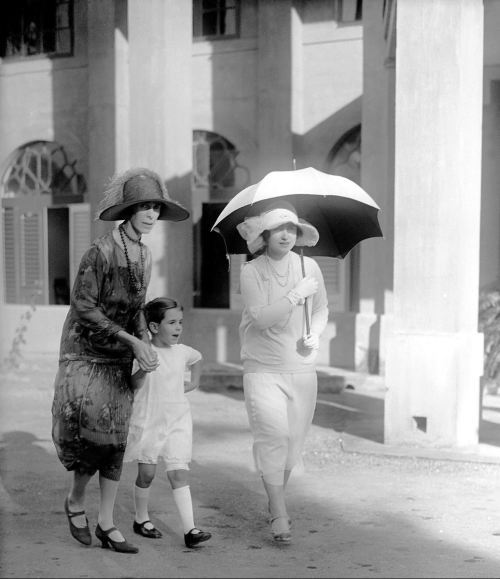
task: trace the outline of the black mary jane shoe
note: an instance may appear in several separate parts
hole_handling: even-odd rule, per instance
[[[92,540],[87,517],[86,520],[87,524],[84,528],[77,527],[72,523],[72,519],[77,516],[85,515],[85,511],[75,512],[71,512],[69,509],[69,502],[67,496],[64,503],[64,508],[69,524],[70,531],[72,536],[78,541],[84,545],[89,546],[92,544]]]
[[[137,534],[147,538],[157,539],[162,537],[162,533],[153,526],[153,529],[148,529],[144,526],[147,522],[152,524],[150,520],[147,520],[141,523],[137,523],[134,519],[133,527],[133,531]]]
[[[135,546],[126,540],[118,542],[113,540],[109,538],[109,534],[117,530],[116,527],[112,527],[109,529],[104,531],[98,523],[95,532],[96,537],[101,541],[103,549],[110,548],[116,552],[132,554],[138,553],[139,549]]]
[[[212,537],[211,533],[202,531],[197,528],[193,528],[186,534],[184,534],[184,540],[186,548],[192,548],[198,545],[199,543],[207,541]],[[199,532],[193,532],[197,530]]]

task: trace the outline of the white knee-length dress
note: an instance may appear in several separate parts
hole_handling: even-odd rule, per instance
[[[192,456],[192,420],[189,402],[184,391],[185,372],[192,365],[202,359],[201,353],[185,344],[177,344],[170,347],[160,348],[152,346],[158,355],[159,366],[155,371],[148,374],[144,384],[135,394],[124,460],[126,462],[136,460],[142,463],[157,464],[160,457],[165,460],[168,470],[183,468],[187,469]],[[138,365],[135,360],[132,374],[137,371]]]

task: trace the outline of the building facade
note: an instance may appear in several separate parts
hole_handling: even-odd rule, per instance
[[[351,178],[361,184],[381,207],[380,222],[386,238],[363,241],[345,260],[320,259],[329,294],[330,318],[319,349],[319,363],[375,373],[386,373],[387,341],[394,331],[394,286],[397,275],[398,174],[396,170],[398,121],[398,98],[397,69],[406,40],[413,49],[419,42],[404,26],[407,13],[426,16],[427,9],[434,20],[448,9],[446,0],[299,0],[49,0],[1,7],[0,115],[0,186],[3,265],[1,271],[2,356],[9,351],[25,311],[37,304],[24,335],[28,352],[57,351],[75,268],[90,242],[111,227],[92,218],[110,176],[131,166],[147,166],[163,175],[171,196],[192,210],[189,222],[161,224],[147,240],[155,259],[150,296],[175,295],[186,307],[185,340],[202,351],[206,360],[239,363],[238,328],[242,305],[237,291],[239,267],[247,256],[232,256],[229,269],[221,239],[209,229],[226,203],[238,190],[258,181],[270,171],[309,167]],[[476,289],[498,277],[500,258],[500,214],[498,158],[500,151],[500,41],[496,33],[500,24],[500,0],[483,0],[481,27],[481,146],[467,152],[481,160],[480,217],[480,249],[474,285]],[[456,43],[431,23],[422,32],[446,46]],[[471,27],[479,0],[458,0]],[[448,70],[434,55],[427,54],[427,65],[437,71]],[[433,159],[423,157],[418,170],[427,174]],[[413,195],[430,199],[440,191],[421,190]],[[428,84],[413,92],[417,109],[419,92],[430,89]]]
[[[229,269],[221,239],[209,230],[223,206],[237,191],[261,179],[268,171],[310,166],[360,180],[360,161],[363,29],[361,1],[303,2],[297,10],[290,2],[112,1],[55,0],[48,2],[31,2],[3,8],[0,80],[1,175],[3,267],[2,348],[8,350],[20,317],[30,303],[37,305],[26,334],[28,350],[37,352],[56,347],[57,339],[39,339],[39,329],[46,328],[46,320],[61,322],[65,315],[75,268],[91,240],[105,232],[108,225],[92,220],[106,182],[117,171],[140,164],[154,168],[164,176],[171,195],[192,209],[191,222],[163,227],[150,242],[156,259],[150,295],[175,294],[190,310],[187,327],[189,339],[215,345],[206,358],[238,362],[237,327],[242,306],[237,293],[239,267],[246,256],[234,256]],[[322,265],[328,283],[332,313],[349,315],[355,305],[359,273],[359,249],[343,262],[325,259]],[[324,363],[344,364],[341,353],[332,361],[327,347],[323,355]],[[217,340],[205,339],[217,327]]]

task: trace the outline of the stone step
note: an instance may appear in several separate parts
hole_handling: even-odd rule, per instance
[[[200,380],[200,390],[207,391],[221,391],[229,389],[243,390],[243,370],[235,365],[230,365],[209,363],[204,365],[203,371]],[[341,393],[345,386],[345,377],[341,375],[337,375],[319,371],[317,371],[318,379],[318,391],[322,393]]]

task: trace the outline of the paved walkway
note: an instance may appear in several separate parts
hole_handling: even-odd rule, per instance
[[[273,542],[268,529],[265,495],[258,477],[252,471],[251,440],[241,389],[231,384],[190,393],[195,433],[191,481],[197,525],[213,533],[213,539],[196,550],[186,549],[167,477],[160,467],[152,488],[150,517],[165,535],[157,542],[132,535],[131,526],[133,515],[132,486],[137,472],[134,464],[125,465],[115,511],[115,524],[141,549],[138,555],[124,555],[100,549],[95,539],[91,548],[81,547],[69,534],[62,506],[71,480],[57,459],[50,437],[50,406],[57,359],[48,357],[27,362],[19,371],[0,370],[0,439],[1,577],[439,577],[500,577],[500,464],[476,461],[479,455],[420,458],[417,451],[400,457],[382,444],[384,388],[371,377],[344,375],[346,385],[354,386],[339,393],[321,392],[303,457],[306,472],[294,474],[287,489],[289,513],[293,520],[293,545],[282,548]],[[494,454],[500,406],[496,397],[485,397],[481,448]],[[92,530],[96,523],[98,499],[97,479],[91,480],[86,506]]]

